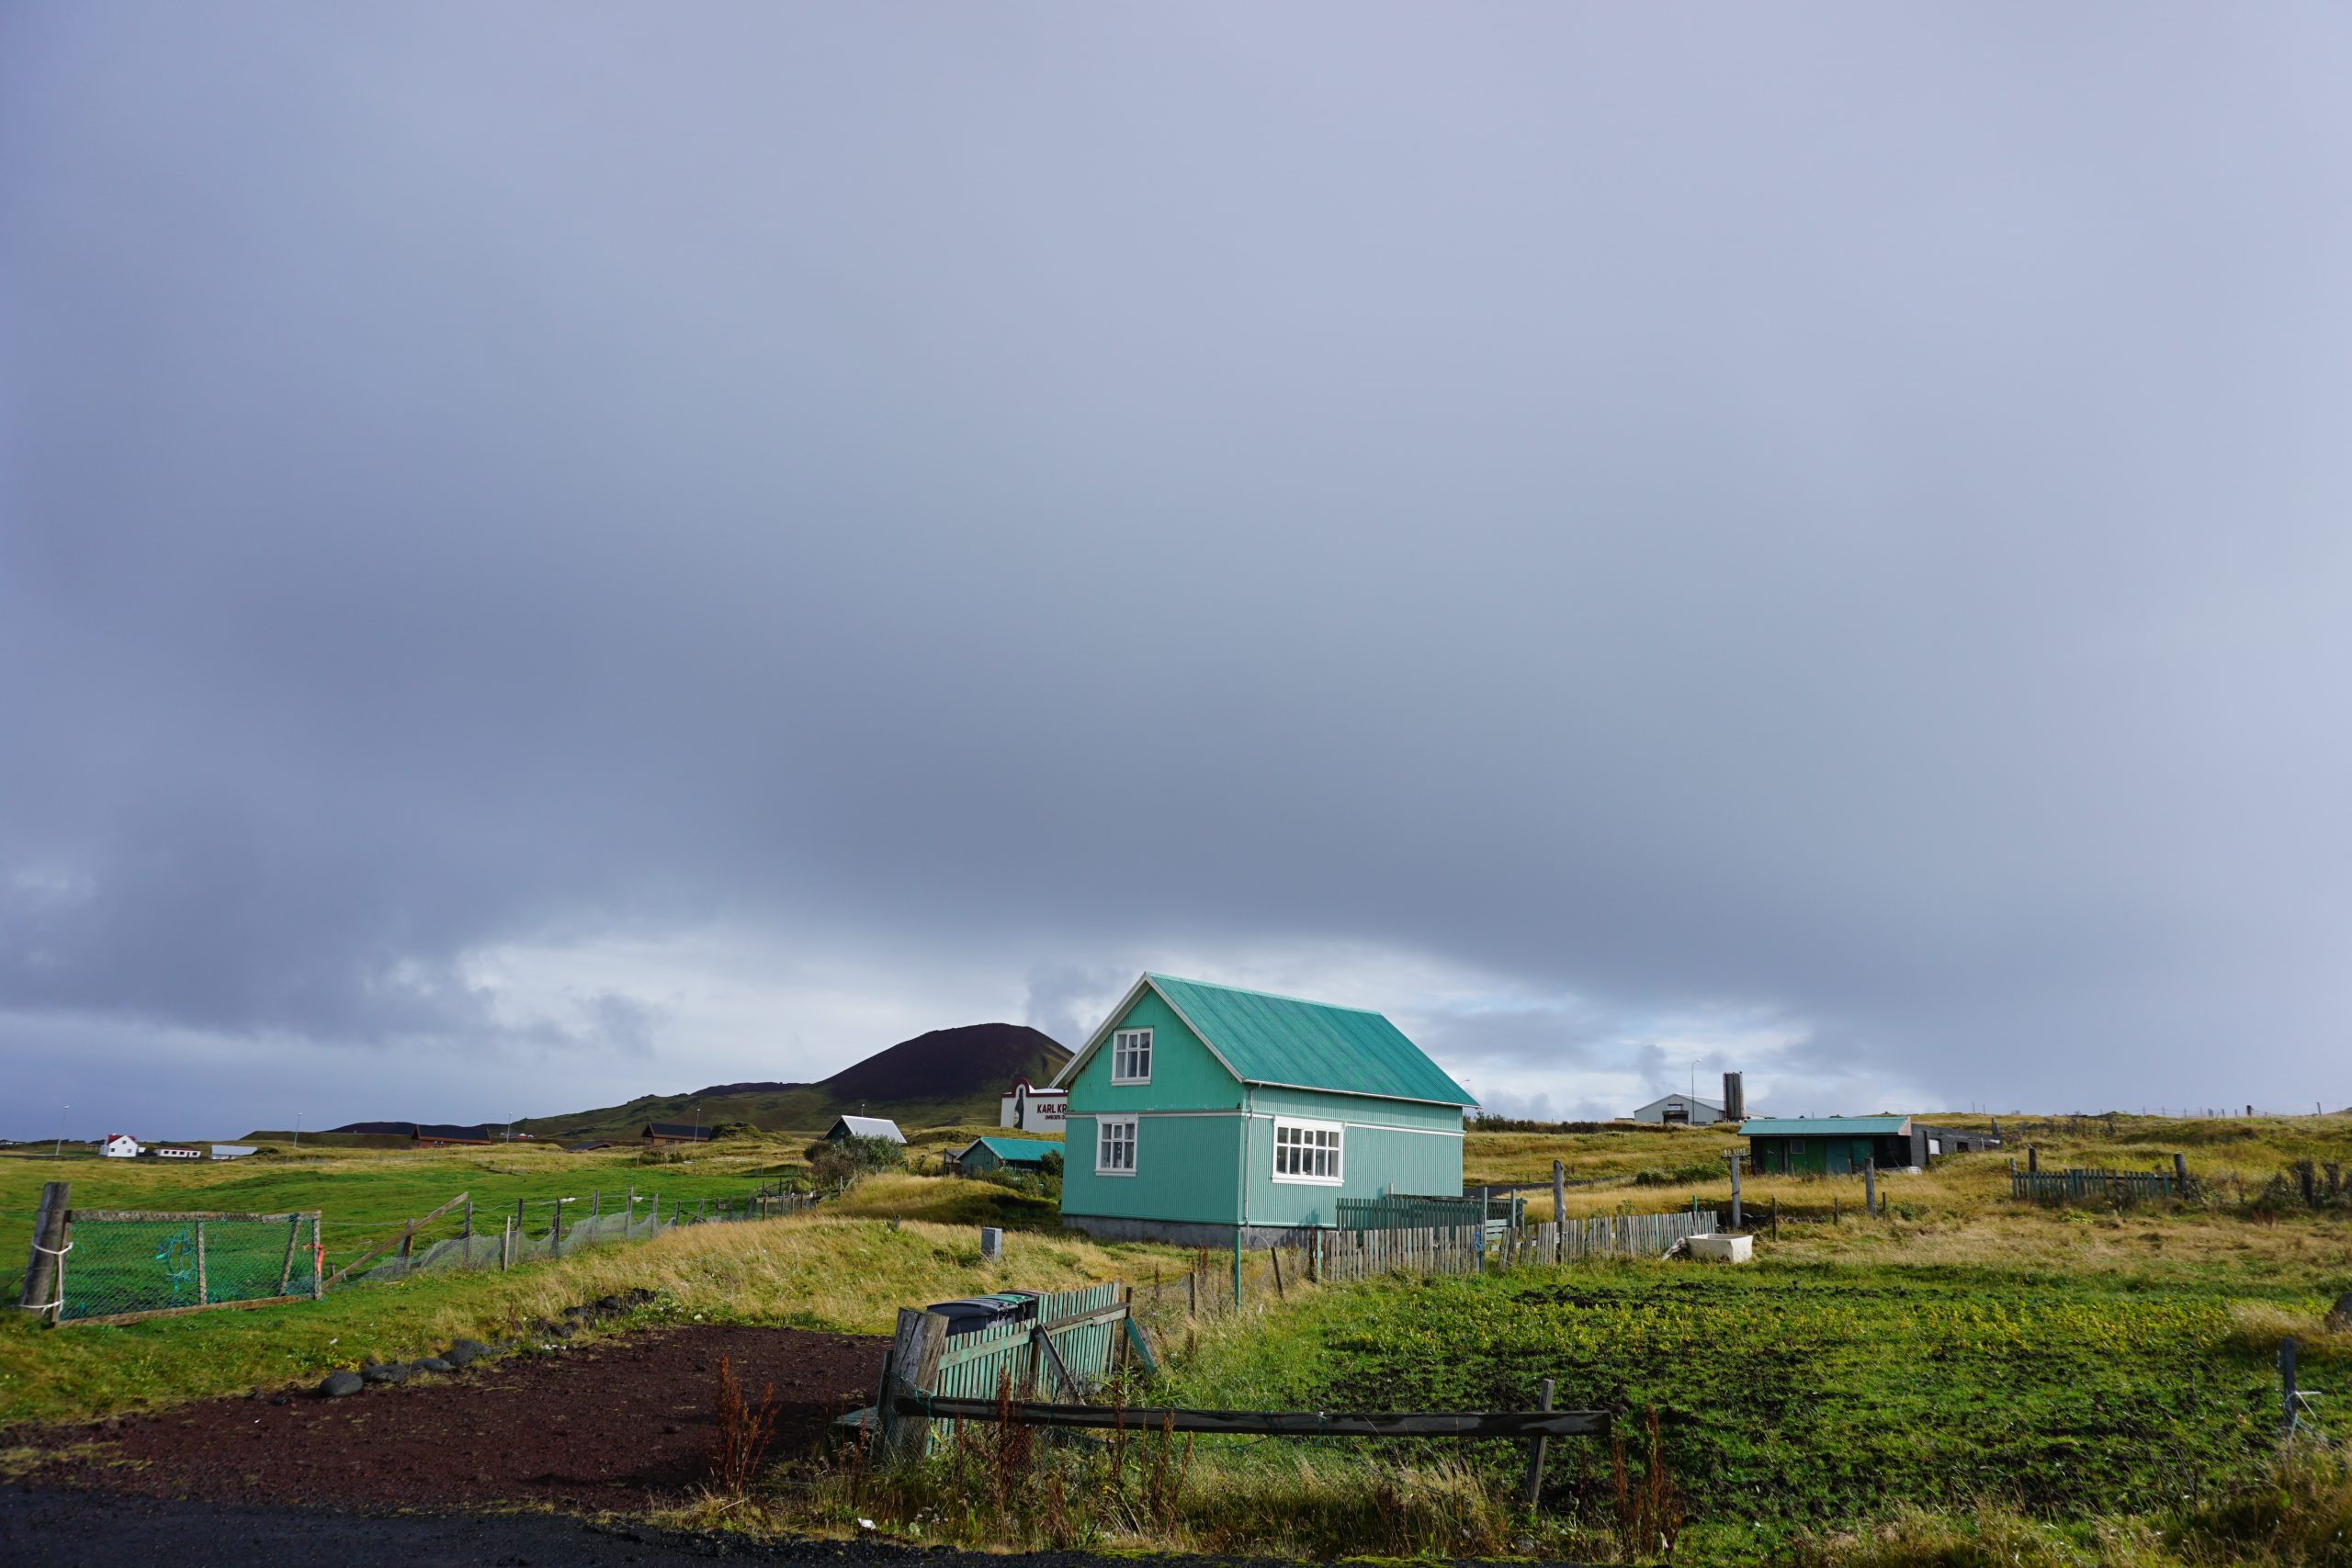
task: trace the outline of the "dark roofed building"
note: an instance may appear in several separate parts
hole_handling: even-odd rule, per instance
[[[1750,1119],[1741,1130],[1750,1142],[1751,1168],[1759,1174],[1858,1173],[1869,1163],[1883,1170],[1926,1167],[1939,1157],[2001,1146],[1998,1135],[1974,1129],[1934,1126],[1900,1114],[1860,1117]]]
[[[413,1124],[412,1138],[421,1147],[437,1147],[458,1145],[488,1145],[515,1139],[528,1141],[529,1134],[509,1134],[485,1124],[469,1126],[453,1124]]]
[[[672,1143],[696,1143],[709,1141],[715,1133],[713,1128],[693,1124],[667,1123],[646,1123],[640,1134],[640,1139],[656,1144]]]

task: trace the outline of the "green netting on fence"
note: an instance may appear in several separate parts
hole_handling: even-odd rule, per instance
[[[175,1215],[117,1219],[74,1217],[68,1229],[69,1248],[62,1261],[60,1321],[74,1321],[311,1294],[317,1279],[317,1216],[304,1215],[215,1217]]]
[[[766,1219],[807,1206],[812,1201],[797,1196],[764,1195],[739,1199],[700,1200],[685,1207],[663,1208],[657,1198],[623,1199],[620,1208],[608,1210],[576,1199],[531,1201],[521,1212],[476,1210],[468,1222],[475,1232],[413,1243],[410,1256],[395,1256],[365,1267],[334,1283],[338,1287],[361,1282],[384,1283],[416,1273],[498,1268],[571,1255],[590,1247],[648,1239],[685,1224]]]
[[[615,1213],[566,1222],[559,1234],[550,1221],[540,1220],[545,1228],[535,1235],[519,1226],[514,1232],[511,1253],[506,1251],[507,1236],[500,1233],[448,1237],[416,1248],[412,1256],[389,1258],[345,1279],[341,1284],[389,1282],[414,1273],[491,1268],[569,1256],[592,1246],[648,1239],[673,1226],[672,1219],[640,1215],[632,1222],[626,1214]]]

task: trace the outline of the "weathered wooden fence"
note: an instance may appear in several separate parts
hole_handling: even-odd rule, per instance
[[[890,1399],[899,1391],[925,1399],[947,1398],[994,1403],[1002,1393],[1023,1402],[1042,1393],[1056,1400],[1079,1402],[1102,1386],[1129,1354],[1149,1360],[1149,1350],[1133,1324],[1128,1288],[1116,1281],[1043,1295],[1034,1319],[949,1337],[947,1318],[929,1312],[902,1308],[883,1373],[878,1422],[886,1430],[898,1425]],[[953,1421],[922,1422],[917,1435],[893,1432],[893,1447],[952,1434]]]
[[[1711,1208],[1659,1213],[1598,1215],[1569,1219],[1565,1224],[1550,1222],[1521,1225],[1504,1240],[1498,1260],[1515,1264],[1566,1263],[1609,1258],[1660,1258],[1689,1237],[1716,1234],[1717,1217]]]
[[[1340,1229],[1314,1232],[1306,1250],[1310,1278],[1324,1280],[1352,1280],[1396,1273],[1424,1275],[1474,1274],[1481,1270],[1487,1245],[1484,1224],[1474,1220],[1470,1224],[1423,1228]]]
[[[920,1459],[962,1422],[1010,1422],[1044,1427],[1115,1429],[1136,1433],[1312,1437],[1500,1438],[1528,1443],[1530,1452],[1522,1495],[1532,1506],[1539,1491],[1546,1438],[1609,1435],[1611,1418],[1606,1410],[1555,1410],[1553,1380],[1544,1379],[1537,1410],[1498,1412],[1408,1412],[1230,1411],[1087,1404],[1131,1353],[1150,1366],[1148,1344],[1134,1322],[1129,1288],[1111,1282],[1041,1297],[1035,1319],[949,1337],[947,1318],[926,1311],[901,1309],[874,1407],[842,1419],[876,1439],[883,1458],[900,1461]]]
[[[2139,1202],[2168,1201],[2182,1194],[2174,1174],[2162,1171],[2125,1171],[2072,1168],[2060,1171],[2011,1170],[2012,1198],[2052,1207],[2075,1203],[2122,1207]]]

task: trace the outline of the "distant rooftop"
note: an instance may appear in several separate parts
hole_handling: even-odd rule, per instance
[[[1901,1114],[1851,1117],[1749,1119],[1739,1129],[1744,1135],[1836,1136],[1840,1135],[1903,1135],[1911,1132],[1912,1118]]]

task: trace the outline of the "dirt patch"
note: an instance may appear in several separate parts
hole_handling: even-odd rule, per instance
[[[96,1426],[0,1436],[0,1450],[20,1445],[40,1454],[28,1479],[176,1497],[351,1507],[420,1507],[504,1502],[537,1503],[572,1509],[639,1510],[691,1494],[704,1482],[720,1357],[727,1357],[752,1398],[772,1383],[780,1410],[775,1458],[817,1447],[837,1416],[871,1401],[888,1340],[777,1328],[686,1326],[635,1333],[549,1354],[521,1353],[478,1364],[473,1370],[332,1401],[303,1393],[216,1400]]]

